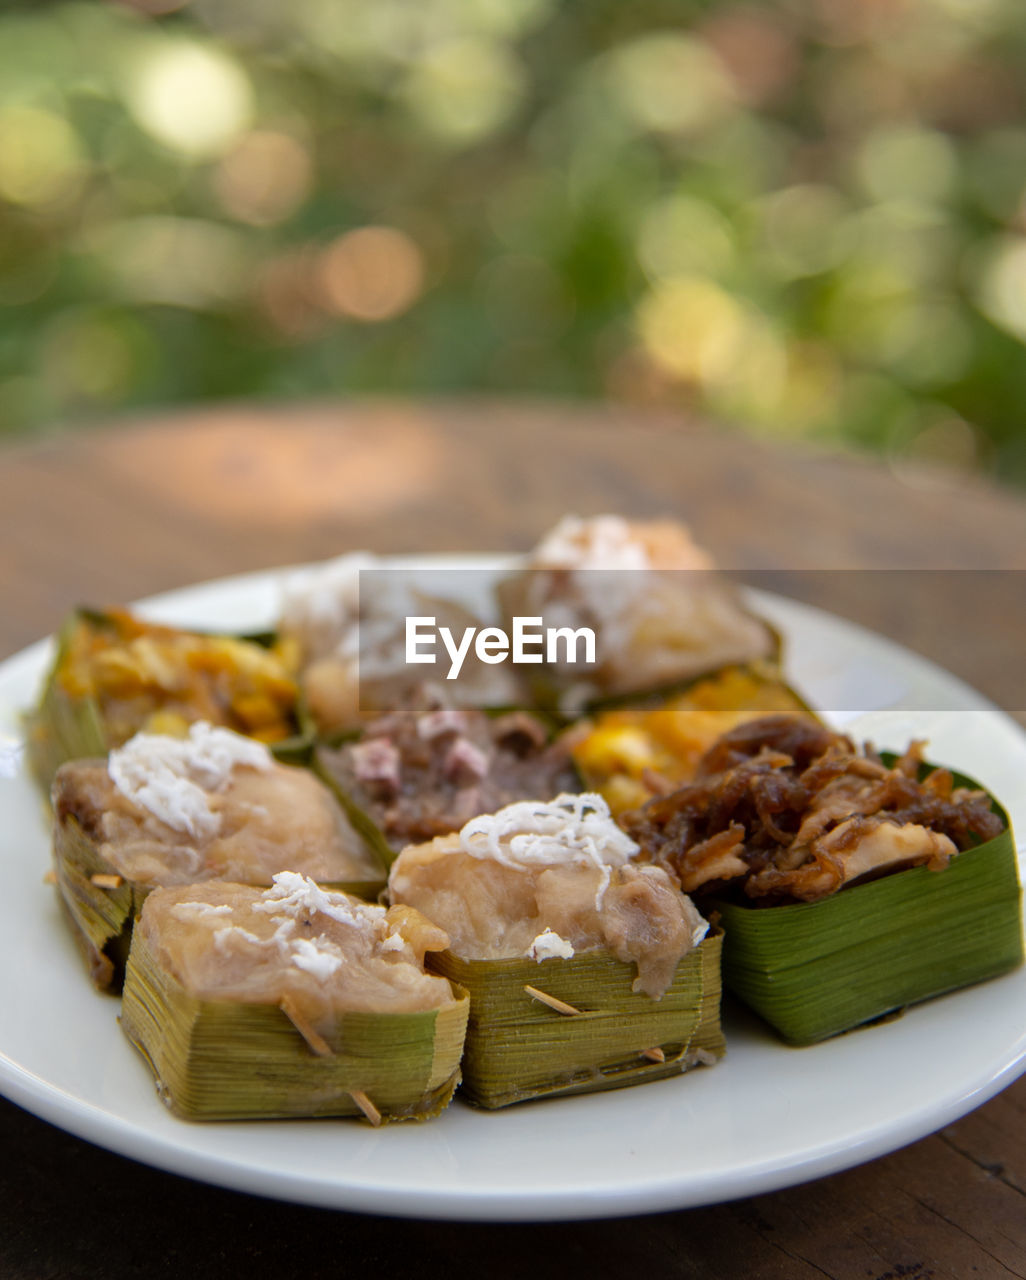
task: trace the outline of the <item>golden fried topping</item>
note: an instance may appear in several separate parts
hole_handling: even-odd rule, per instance
[[[147,622],[122,609],[113,609],[101,614],[81,614],[68,638],[57,673],[58,683],[69,696],[96,699],[112,744],[119,745],[140,730],[181,736],[191,723],[202,719],[270,744],[288,738],[296,731],[295,714],[297,686],[279,656],[253,642],[226,636],[201,635]]]

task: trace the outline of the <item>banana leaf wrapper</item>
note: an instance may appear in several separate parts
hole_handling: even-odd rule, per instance
[[[76,631],[82,625],[97,631],[113,631],[118,624],[113,614],[81,607],[65,621],[58,634],[56,654],[38,703],[25,719],[27,755],[31,772],[47,802],[54,775],[62,763],[72,760],[103,756],[123,742],[124,736],[113,733],[99,700],[94,696],[70,693],[60,677]],[[304,763],[308,760],[314,740],[313,726],[301,695],[297,693],[290,734],[267,744],[275,757],[286,763]],[[264,649],[272,647],[265,635],[253,637],[209,637],[244,641]]]
[[[323,747],[317,746],[313,751],[311,766],[315,774],[327,785],[339,802],[354,828],[382,863],[387,873],[399,851],[390,844],[381,828],[375,821],[370,812],[360,805],[341,784],[323,758]]]
[[[127,968],[121,1023],[123,1030],[152,1068],[160,1097],[174,1114],[190,1120],[211,1121],[366,1115],[353,1094],[366,1095],[385,1122],[433,1118],[447,1106],[460,1079],[459,1066],[470,1004],[465,992],[455,990],[459,1002],[442,1009],[411,1013],[352,1012],[339,1014],[333,1032],[324,1036],[331,1053],[316,1053],[279,1006],[197,998],[160,965],[141,932],[134,940]]]
[[[635,969],[603,951],[581,953],[570,959],[467,961],[447,952],[429,955],[428,966],[470,992],[470,1015],[463,1061],[461,1095],[479,1107],[493,1109],[532,1099],[609,1090],[668,1077],[722,1057],[726,1049],[719,1021],[721,934],[713,933],[681,959],[672,984],[659,1001],[631,990]],[[558,1012],[530,995],[525,987],[532,987],[580,1011],[570,1015]],[[644,1055],[656,1049],[662,1052],[663,1062]]]
[[[1006,820],[1006,829],[995,838],[957,855],[941,872],[915,867],[847,888],[821,901],[760,908],[723,900],[709,904],[720,913],[725,936],[723,967],[724,985],[777,1030],[784,1040],[797,1046],[814,1043],[938,995],[989,979],[1018,967],[1023,961],[1022,897],[1014,840],[1006,812],[994,801],[993,808]],[[978,788],[977,782],[955,773],[956,785]]]
[[[134,923],[148,894],[154,886],[124,879],[100,853],[97,842],[87,834],[72,815],[54,826],[54,866],[61,907],[94,985],[100,990],[121,991]],[[325,882],[322,887],[331,890],[341,890],[369,900],[375,899],[385,884],[384,869],[381,878],[368,881]],[[115,887],[104,887],[106,877],[118,882]],[[101,884],[95,883],[93,877],[101,877]]]

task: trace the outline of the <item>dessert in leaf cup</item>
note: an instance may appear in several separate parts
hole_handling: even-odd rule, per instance
[[[912,742],[901,756],[879,753],[804,717],[778,715],[749,721],[723,734],[701,758],[692,781],[651,800],[621,820],[654,865],[662,866],[724,924],[724,983],[795,1044],[819,1040],[926,998],[1001,974],[1023,963],[1021,897],[1014,843],[1007,814],[989,794],[966,777],[924,762],[922,742]]]

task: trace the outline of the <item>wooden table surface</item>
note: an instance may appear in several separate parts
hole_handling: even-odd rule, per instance
[[[363,547],[378,551],[525,549],[565,511],[685,518],[724,565],[743,571],[774,569],[861,620],[912,641],[1021,715],[1026,499],[981,482],[965,483],[939,473],[897,474],[872,461],[799,454],[667,416],[601,407],[463,401],[459,405],[392,402],[210,409],[78,433],[1,450],[0,658],[53,629],[75,602],[114,603],[220,575],[320,558]],[[813,1183],[718,1207],[571,1225],[474,1225],[391,1220],[272,1203],[181,1179],[105,1153],[0,1101],[0,1276],[16,1280],[263,1275],[413,1274],[427,1280],[482,1269],[504,1276],[832,1277],[859,1280],[1026,1276],[1026,1078],[958,1123],[890,1156]],[[953,616],[939,624],[929,608],[907,603],[926,581],[960,615],[989,613],[986,642],[967,646]]]

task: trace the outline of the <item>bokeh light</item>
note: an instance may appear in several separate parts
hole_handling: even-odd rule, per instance
[[[288,219],[302,204],[310,192],[313,174],[312,161],[308,150],[299,140],[285,133],[266,130],[255,130],[244,135],[220,161],[214,179],[215,191],[224,210],[235,219],[256,226],[273,226]]]
[[[1004,238],[994,245],[982,270],[980,281],[980,304],[986,315],[996,324],[1026,343],[1026,237],[1016,236]]]
[[[785,13],[757,8],[753,5],[727,4],[716,7],[702,25],[701,32],[728,71],[736,94],[746,105],[757,106],[771,102],[784,92],[799,70],[800,56],[793,25]]]
[[[600,397],[679,410],[767,436],[873,450],[899,467],[962,474],[967,467],[1026,485],[1026,5],[1019,0],[715,0],[687,8],[640,0],[628,7],[563,5],[554,0],[291,0],[56,0],[0,9],[0,432],[16,432],[95,413],[228,396],[485,392]]]
[[[957,177],[957,161],[953,143],[941,133],[917,127],[891,127],[878,129],[868,136],[861,149],[859,160],[860,175],[870,195],[880,201],[920,201],[924,203],[942,203],[953,190]]]
[[[847,255],[851,246],[851,239],[845,219],[848,204],[835,189],[827,185],[809,183],[784,188],[766,197],[759,207],[764,238],[767,265],[784,279],[793,279],[822,273],[839,264]]]
[[[220,308],[242,294],[248,286],[251,265],[246,243],[237,232],[213,221],[152,215],[110,224],[91,234],[83,246],[107,275],[118,297],[140,303],[205,310]]]
[[[66,120],[52,111],[26,105],[9,107],[0,112],[0,198],[17,205],[44,206],[68,197],[83,178],[84,160],[78,138]]]
[[[712,281],[698,276],[678,276],[659,282],[639,304],[637,318],[642,341],[655,363],[672,376],[686,382],[714,385],[729,379],[742,361],[747,330],[744,310],[734,297]]]
[[[236,61],[214,47],[183,39],[168,39],[148,50],[132,70],[128,92],[128,103],[139,124],[158,141],[187,157],[201,159],[221,154],[248,126],[253,112],[252,92],[248,79]]]
[[[655,201],[646,209],[638,233],[637,250],[639,259],[650,277],[655,278],[694,271],[716,277],[730,267],[735,257],[734,237],[728,220],[707,202],[689,195],[672,195]]]
[[[609,73],[612,90],[622,111],[641,129],[667,133],[687,133],[699,130],[723,116],[733,104],[734,96],[731,80],[723,63],[706,43],[685,35],[661,33],[642,37],[623,46],[610,58]]]
[[[441,141],[459,146],[475,143],[499,129],[514,112],[524,93],[524,77],[518,61],[502,42],[476,37],[463,37],[440,42],[412,66],[404,85],[403,94],[411,119]]]
[[[380,226],[365,226],[346,233],[334,241],[324,252],[320,266],[320,280],[328,307],[340,315],[364,322],[381,322],[402,314],[417,300],[423,284],[424,268],[421,252],[409,236],[395,228]]]

